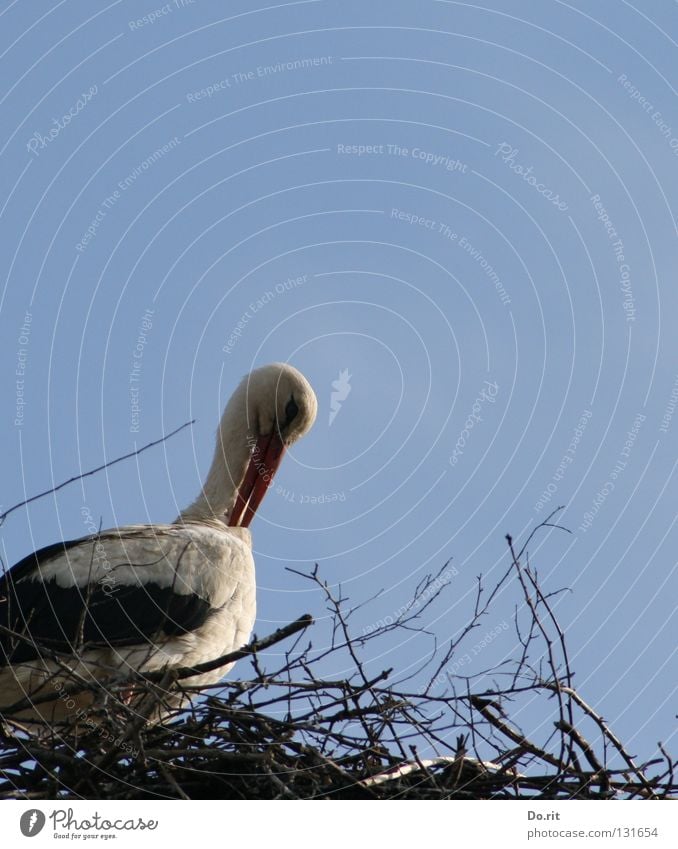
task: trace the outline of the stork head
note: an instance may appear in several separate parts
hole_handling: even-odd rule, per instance
[[[244,378],[234,396],[243,393],[245,397],[247,426],[251,436],[256,439],[274,433],[285,446],[289,446],[306,434],[313,424],[317,413],[317,398],[307,379],[293,366],[283,363],[274,363],[253,371]]]
[[[232,526],[248,527],[280,463],[285,450],[308,432],[315,420],[317,412],[317,399],[308,381],[296,368],[284,363],[275,363],[255,370],[245,377],[234,394],[222,421],[222,446],[231,434],[223,434],[225,419],[232,421],[231,408],[239,412],[240,424],[246,427],[246,461],[241,479],[236,488],[234,504],[228,515],[228,524]],[[233,452],[237,459],[237,448]],[[234,457],[226,457],[229,462]]]

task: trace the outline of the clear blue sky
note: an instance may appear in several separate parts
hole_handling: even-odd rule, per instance
[[[491,582],[506,565],[505,532],[521,541],[555,504],[567,505],[560,520],[573,531],[539,535],[530,552],[547,590],[570,586],[556,608],[568,635],[578,686],[635,752],[651,757],[660,738],[675,749],[676,680],[678,370],[675,200],[678,196],[677,15],[675,3],[435,2],[308,0],[253,9],[249,3],[18,2],[0,4],[0,290],[3,472],[0,499],[5,506],[153,440],[192,417],[198,422],[163,446],[14,514],[1,529],[3,561],[10,564],[34,548],[87,533],[87,515],[98,525],[168,521],[195,496],[212,454],[216,421],[235,383],[255,365],[287,359],[309,376],[320,401],[314,432],[291,452],[253,527],[259,580],[259,634],[308,610],[321,619],[315,639],[324,640],[322,599],[283,566],[310,567],[314,562],[357,603],[385,589],[355,622],[358,631],[398,610],[422,576],[450,559],[458,573],[427,627],[443,641],[466,624],[476,574]],[[408,671],[431,649],[427,639],[394,640],[372,664]],[[473,658],[472,673],[516,651],[510,631]],[[486,623],[488,631],[509,621],[518,593],[511,585]],[[330,426],[331,384],[347,369],[350,391]],[[529,729],[539,724],[526,704],[523,717]]]

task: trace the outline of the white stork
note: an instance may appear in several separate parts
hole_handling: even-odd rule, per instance
[[[214,458],[200,495],[172,524],[125,525],[73,541],[56,543],[29,555],[0,577],[0,712],[26,698],[37,701],[13,716],[49,722],[70,721],[93,703],[93,689],[72,697],[73,680],[102,680],[131,671],[147,672],[197,665],[244,646],[255,622],[255,573],[249,525],[280,462],[285,449],[309,431],[317,414],[317,400],[309,382],[291,365],[277,363],[255,370],[245,377],[227,404],[220,423]],[[190,687],[217,683],[231,667],[227,666],[183,681]]]

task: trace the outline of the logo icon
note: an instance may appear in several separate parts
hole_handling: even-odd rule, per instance
[[[22,814],[20,820],[20,829],[22,834],[26,837],[34,837],[42,830],[45,824],[46,818],[44,813],[37,809],[29,809]]]
[[[344,369],[339,372],[338,379],[332,382],[332,387],[334,391],[331,393],[329,421],[329,426],[331,426],[341,408],[343,401],[345,401],[351,390],[350,380],[352,376],[349,373],[348,369]]]

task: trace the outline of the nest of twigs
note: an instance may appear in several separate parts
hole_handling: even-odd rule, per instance
[[[147,723],[168,687],[175,688],[196,669],[181,670],[168,677],[98,684],[106,696],[85,723],[22,732],[6,713],[0,739],[0,798],[41,799],[232,799],[495,799],[565,799],[666,798],[678,796],[671,757],[660,745],[658,757],[638,764],[600,715],[581,698],[573,683],[564,635],[556,620],[549,594],[544,594],[523,550],[516,553],[508,537],[510,563],[492,590],[485,589],[480,578],[467,628],[426,660],[426,684],[415,689],[392,669],[369,673],[365,658],[376,654],[373,643],[398,629],[421,630],[422,615],[445,592],[444,569],[418,584],[411,601],[392,622],[359,635],[351,633],[353,610],[321,580],[316,570],[309,576],[323,596],[331,618],[331,635],[324,649],[313,649],[313,621],[309,615],[217,663],[250,656],[251,676],[193,694],[193,706],[158,724]],[[518,592],[514,624],[521,655],[479,676],[461,676],[451,671],[470,634],[482,624],[501,590]],[[539,706],[543,739],[532,739],[513,719],[526,697]],[[121,696],[132,686],[144,690],[144,710],[135,709]],[[329,667],[328,657],[333,667],[353,670],[340,680],[329,680],[320,673]],[[286,653],[272,660],[266,649],[280,642]],[[246,675],[246,659],[235,670]]]

